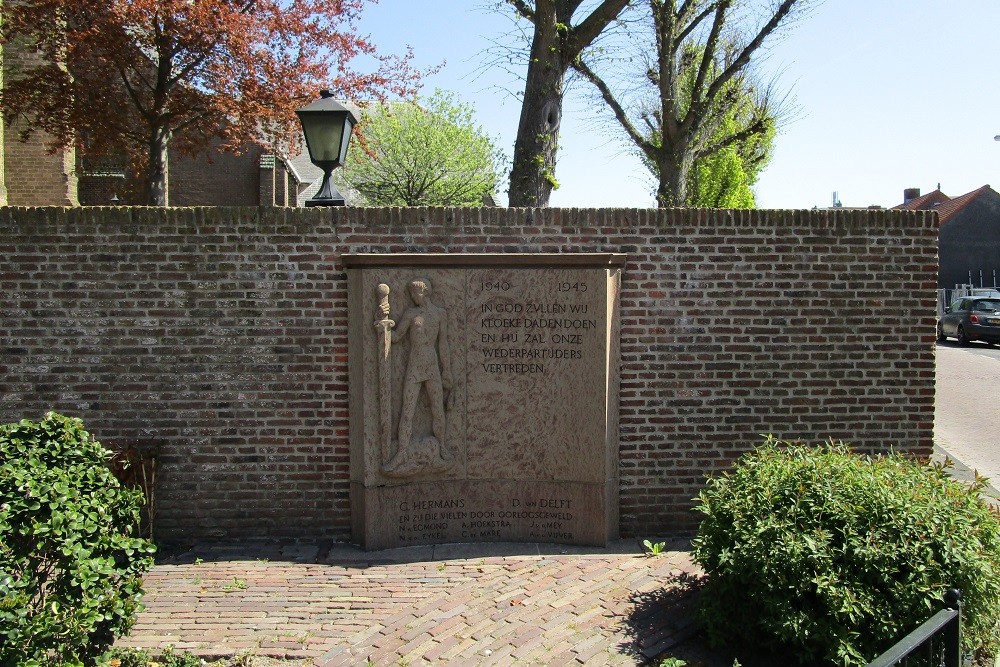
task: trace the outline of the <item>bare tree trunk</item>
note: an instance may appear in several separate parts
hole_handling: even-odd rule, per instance
[[[656,194],[657,205],[661,208],[674,207],[684,207],[688,205],[688,177],[693,165],[693,160],[686,148],[680,148],[675,147],[674,151],[668,152],[662,147],[658,156],[658,186]]]
[[[688,160],[680,159],[673,155],[668,155],[658,166],[660,173],[659,183],[656,189],[656,205],[662,208],[671,208],[687,206],[687,183],[690,164],[685,164]]]
[[[564,92],[564,81],[568,66],[563,60],[562,47],[557,30],[557,17],[553,3],[538,3],[539,7],[534,20],[534,33],[530,55],[531,63],[528,69],[513,159],[509,193],[509,205],[516,207],[547,207],[552,189],[557,186],[554,175]]]
[[[171,134],[170,128],[163,126],[158,126],[153,128],[149,143],[149,147],[147,175],[147,189],[148,205],[168,207],[169,171],[168,151]]]
[[[583,0],[536,0],[533,4],[525,0],[507,0],[521,16],[533,24],[534,29],[524,95],[514,153],[509,192],[510,205],[540,207],[548,206],[551,191],[556,188],[555,169],[566,74],[574,61],[615,20],[628,4],[630,0],[603,0],[578,23],[573,25],[574,16]]]

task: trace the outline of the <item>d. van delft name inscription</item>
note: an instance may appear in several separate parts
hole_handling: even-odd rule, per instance
[[[506,538],[513,533],[525,535],[530,539],[541,540],[573,541],[574,534],[570,527],[574,517],[572,500],[564,498],[511,499],[508,506],[502,509],[468,509],[465,499],[403,501],[399,503],[398,528],[398,539],[403,543],[446,539],[450,536],[460,535],[462,539],[485,540]]]
[[[590,316],[590,303],[582,299],[591,288],[587,281],[564,281],[555,283],[555,294],[559,301],[511,301],[504,298],[511,292],[517,293],[520,286],[510,279],[479,282],[479,295],[489,300],[481,304],[481,315],[478,333],[483,357],[482,370],[486,373],[534,374],[545,373],[547,362],[572,361],[582,360],[585,356],[583,347],[588,340],[588,332],[599,333],[600,320]]]

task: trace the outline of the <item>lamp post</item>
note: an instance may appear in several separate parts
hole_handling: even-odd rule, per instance
[[[314,197],[306,202],[306,207],[323,206],[345,206],[345,200],[331,183],[331,174],[334,169],[344,163],[351,135],[357,120],[351,111],[333,99],[333,93],[328,90],[322,90],[320,99],[296,111],[302,125],[311,162],[323,171],[323,179],[319,190]]]

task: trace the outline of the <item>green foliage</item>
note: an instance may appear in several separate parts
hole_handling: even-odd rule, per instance
[[[142,575],[152,564],[153,545],[137,536],[142,491],[123,489],[105,463],[111,454],[89,436],[80,420],[48,412],[39,424],[27,420],[0,426],[0,636],[0,665],[91,665],[114,640],[129,630],[139,606]]]
[[[248,586],[246,579],[234,577],[231,583],[223,586],[223,590],[227,592],[238,590],[246,590]]]
[[[649,554],[653,556],[658,556],[662,554],[666,546],[666,542],[660,542],[652,543],[649,539],[645,539],[642,543],[645,548],[647,549]]]
[[[661,660],[658,667],[685,667],[688,663],[681,659],[674,657],[668,657]]]
[[[399,103],[368,108],[359,124],[359,145],[349,152],[346,166],[334,173],[337,181],[361,197],[358,204],[373,206],[482,206],[484,197],[494,194],[502,176],[504,157],[487,134],[474,123],[472,106],[457,102],[454,95],[438,90],[430,97],[416,103]]]
[[[173,648],[167,647],[157,662],[164,667],[202,667],[202,662],[200,658],[188,652],[174,653]]]
[[[154,662],[154,658],[150,652],[141,649],[131,648],[118,648],[116,647],[107,652],[98,662],[100,667],[149,667],[150,663]]]
[[[160,667],[203,667],[204,663],[199,657],[187,652],[175,653],[172,646],[168,646],[158,658],[146,650],[131,648],[114,648],[107,652],[98,662],[99,667],[149,667],[153,665]]]
[[[757,207],[753,186],[771,157],[775,128],[772,120],[762,134],[756,134],[744,141],[729,145],[710,155],[695,160],[688,179],[688,197],[692,207],[752,209]],[[725,114],[720,123],[721,130],[731,135],[739,131],[742,121],[738,116],[740,108],[735,106]]]
[[[790,650],[804,662],[860,666],[884,651],[940,609],[946,588],[960,588],[964,601],[964,647],[980,656],[993,655],[1000,646],[1000,520],[981,497],[982,478],[969,487],[950,478],[944,465],[922,464],[898,455],[873,458],[854,454],[841,444],[816,447],[779,442],[770,436],[760,449],[744,457],[732,472],[712,479],[698,498],[698,510],[706,515],[693,546],[693,557],[708,573],[700,614],[710,638],[716,642],[742,641]]]

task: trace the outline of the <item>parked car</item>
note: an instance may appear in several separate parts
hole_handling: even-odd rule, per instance
[[[971,341],[980,340],[992,345],[1000,342],[1000,298],[988,297],[966,296],[958,299],[950,306],[946,308],[937,325],[937,339],[941,341],[954,336],[960,345],[966,345]]]

